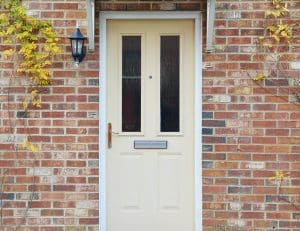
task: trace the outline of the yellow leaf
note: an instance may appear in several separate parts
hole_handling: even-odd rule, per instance
[[[7,49],[9,50],[4,50],[3,53],[4,56],[8,56],[12,54],[13,54],[13,49]]]
[[[256,75],[258,76],[251,78],[255,81],[259,81],[267,77],[268,77],[268,75],[264,73],[262,73],[260,74]]]
[[[24,138],[22,144],[20,145],[24,148],[27,148],[29,144],[28,138],[26,138],[28,137]]]
[[[266,47],[271,48],[273,47],[273,45],[269,43],[263,43],[262,45]]]
[[[23,110],[26,111],[28,108],[28,103],[27,99],[28,98],[24,99],[23,104],[22,102],[23,106]]]
[[[39,100],[38,99],[34,99],[32,103],[33,105],[34,106],[38,108],[41,108],[41,105]]]
[[[39,93],[39,91],[35,89],[31,91],[31,96],[34,97]]]
[[[30,144],[29,149],[31,152],[36,153],[40,150],[39,149],[36,145],[32,144]]]
[[[12,40],[8,38],[7,38],[2,42],[5,44],[11,44],[12,42]]]
[[[289,176],[282,171],[276,171],[275,176],[268,178],[271,180],[283,180],[289,178]]]

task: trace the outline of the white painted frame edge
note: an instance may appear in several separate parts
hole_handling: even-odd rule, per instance
[[[100,11],[100,31],[99,42],[100,46],[99,75],[99,96],[100,94],[99,101],[101,104],[99,108],[99,177],[99,231],[107,231],[106,226],[106,122],[106,70],[106,21],[110,19],[195,19],[195,79],[194,100],[195,132],[194,136],[195,166],[195,231],[202,231],[202,138],[202,98],[201,100],[202,92],[202,40],[201,11],[161,11],[157,12],[133,11]]]

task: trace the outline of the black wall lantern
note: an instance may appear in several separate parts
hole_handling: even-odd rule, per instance
[[[79,64],[84,58],[86,54],[86,50],[84,46],[84,40],[87,38],[83,36],[78,26],[75,31],[72,33],[71,37],[69,37],[71,43],[72,55],[75,61],[75,65],[77,65],[78,67]]]

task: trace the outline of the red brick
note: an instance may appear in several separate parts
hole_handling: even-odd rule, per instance
[[[221,151],[222,152],[228,151],[232,151],[234,152],[238,150],[238,146],[236,145],[215,145],[215,150],[219,152]]]
[[[98,137],[96,136],[81,136],[83,137],[78,137],[78,142],[87,143],[97,143],[98,141]]]
[[[204,58],[203,62],[204,61],[207,62],[212,61],[216,62],[225,61],[226,59],[226,55],[222,54],[207,54]]]
[[[53,191],[65,191],[63,192],[68,191],[75,191],[75,186],[73,185],[54,185],[53,187]]]
[[[75,88],[73,87],[56,87],[53,89],[53,93],[56,94],[74,94],[75,92]]]
[[[42,128],[42,134],[64,134],[64,129],[62,128]]]
[[[300,157],[299,152],[294,153],[296,154],[284,154],[278,155],[278,161],[292,161],[292,162],[296,161],[300,161]]]
[[[75,141],[75,137],[73,136],[53,136],[52,138],[52,142],[59,143],[74,143]]]
[[[298,144],[299,146],[300,142],[300,138],[298,137],[279,137],[278,139],[278,143],[281,144],[292,144],[296,145]]]
[[[60,167],[64,166],[64,160],[42,160],[41,165],[43,167]]]
[[[243,70],[259,70],[263,69],[263,64],[261,63],[252,63],[246,62],[248,63],[240,63],[240,68]]]
[[[71,184],[76,183],[74,184],[86,183],[86,177],[68,177],[67,179],[67,183],[73,183]]]
[[[77,10],[78,8],[78,4],[76,3],[53,3],[53,9],[56,10]]]
[[[98,218],[80,218],[79,220],[79,224],[84,224],[89,225],[98,224],[99,222]]]
[[[204,88],[203,90],[203,94],[225,94],[226,92],[226,88],[222,87],[216,87],[212,88]],[[214,73],[216,73],[215,71]]]
[[[30,201],[29,203],[29,207],[32,208],[51,208],[51,202],[49,201]]]
[[[278,121],[278,127],[281,128],[298,128],[300,124],[299,123],[298,121]]]
[[[223,134],[221,135],[230,134],[238,134],[238,129],[234,128],[215,128],[215,134],[219,135]]]
[[[206,177],[224,177],[225,173],[225,171],[223,170],[210,170],[204,169],[203,172],[203,176]]]
[[[289,213],[282,212],[278,213],[274,213],[275,212],[271,213],[267,213],[266,215],[267,219],[277,219],[275,220],[284,219],[290,219],[290,217],[291,217]]]
[[[274,137],[253,137],[252,140],[253,143],[256,144],[276,144],[276,138]],[[267,149],[268,151],[270,147],[268,146],[265,147],[266,151],[267,152],[268,152]],[[272,145],[271,148],[273,147]]]
[[[278,110],[283,111],[295,111],[299,110],[300,106],[299,105],[291,104],[281,104],[279,105],[278,106]]]
[[[299,119],[300,117],[300,112],[294,112],[290,114],[290,118],[293,119]],[[288,115],[287,112],[286,114]]]
[[[52,9],[52,4],[47,2],[43,3],[44,2],[29,2],[29,9],[34,10],[48,10]]]
[[[287,129],[266,129],[266,135],[269,136],[288,136],[289,134],[289,130]]]
[[[66,117],[75,118],[87,118],[87,112],[67,112],[66,115]]]
[[[56,193],[58,192],[52,192],[50,193],[42,193],[41,195],[41,199],[46,200],[60,200],[64,199],[64,194],[62,192]]]
[[[60,11],[62,12],[59,12],[55,11],[57,12],[51,11],[43,11],[45,12],[41,12],[41,17],[44,18],[48,18],[46,19],[53,18],[64,18],[64,12]]]
[[[218,219],[231,219],[233,218],[237,219],[239,217],[238,212],[231,212],[228,211],[224,212],[215,212],[215,217]]]
[[[64,212],[62,209],[43,209],[45,210],[41,210],[41,215],[44,216],[52,216],[50,217],[57,216],[63,216]]]
[[[15,163],[11,160],[0,160],[0,167],[8,167],[13,166],[13,163]]]
[[[126,5],[126,9],[129,10],[135,11],[138,10],[149,10],[151,9],[151,5],[146,3],[129,3]]]
[[[78,123],[79,126],[92,126],[93,127],[98,126],[98,123],[100,123],[96,120],[79,120]]]
[[[239,30],[237,29],[216,29],[216,35],[219,36],[238,36],[239,34]]]
[[[87,102],[87,96],[85,95],[69,95],[67,96],[66,97],[66,101],[69,102]]]
[[[56,208],[74,208],[76,207],[76,203],[73,201],[64,202],[62,201],[57,201],[53,202],[53,207]]]
[[[23,192],[27,190],[27,186],[25,185],[4,185],[3,187],[3,191],[6,192]]]
[[[87,129],[85,128],[67,128],[66,131],[67,134],[87,134]]]
[[[274,176],[274,172],[273,171],[261,170],[254,170],[253,173],[253,177],[259,177],[257,178],[262,177],[267,178],[272,177]]]
[[[205,186],[203,189],[203,193],[214,193],[212,194],[219,193],[225,193],[226,191],[226,187],[222,186]]]
[[[191,3],[178,3],[176,4],[177,8],[177,10],[198,10],[202,9],[201,7],[201,3],[199,2],[194,3],[190,2]]]
[[[241,110],[245,110],[243,111],[248,110],[250,110],[250,105],[248,104],[230,104],[227,106],[228,110],[239,110],[237,111]]]
[[[249,27],[247,28],[251,27],[252,23],[252,21],[250,20],[231,20],[229,21],[228,22],[228,26],[231,27],[236,27],[240,28],[245,27]],[[244,44],[243,40],[248,41],[248,39],[251,39],[247,37],[243,37],[241,38],[237,38],[237,41],[239,41],[241,42],[237,42],[237,44]],[[236,41],[234,40],[235,38],[228,38],[230,42],[230,39],[233,39],[233,41]],[[240,41],[241,39],[242,41]],[[251,43],[250,41],[249,43]]]
[[[241,29],[241,32],[240,32],[242,36],[262,36],[264,32],[264,30],[262,29]]]
[[[86,165],[86,161],[74,160],[75,161],[68,160],[67,163],[67,167],[85,167]]]
[[[273,145],[271,146],[265,146],[265,152],[268,153],[289,153],[290,147],[281,145]]]
[[[231,61],[251,61],[251,55],[245,54],[231,54],[233,55],[228,55],[228,60]],[[235,39],[237,39],[236,37]]]
[[[275,105],[267,104],[254,104],[253,107],[254,110],[259,110],[268,111],[272,110],[270,111],[274,111],[276,107]]]
[[[48,102],[46,101],[51,102],[64,102],[64,96],[60,95],[43,95],[41,99],[43,103],[44,102]]]
[[[70,18],[81,19],[85,19],[87,18],[87,14],[84,10],[83,12],[77,11],[67,11],[66,14],[66,18]]]
[[[126,10],[126,4],[120,3],[113,3],[107,2],[109,3],[104,2],[101,2],[100,6],[101,10],[110,10],[114,11],[119,10]]]
[[[253,125],[254,127],[258,127],[267,128],[276,127],[276,121],[270,121],[264,120],[262,121],[253,121]]]
[[[250,185],[254,186],[259,185],[264,185],[264,180],[260,179],[241,179],[240,182],[241,180],[241,185]]]
[[[45,118],[64,118],[64,112],[54,111],[50,111],[52,112],[42,112],[42,117]]]
[[[83,104],[78,104],[78,110],[90,110],[97,111],[99,110],[99,106],[98,103],[87,103]]]
[[[242,212],[241,216],[242,216],[243,219],[263,219],[264,217],[264,213],[262,212]]]
[[[276,194],[277,192],[277,188],[271,187],[254,187],[253,189],[253,193],[256,194]]]
[[[227,159],[230,160],[249,160],[251,159],[251,155],[250,154],[240,153],[231,153],[227,155]]]
[[[240,149],[241,151],[250,152],[263,152],[264,150],[264,146],[262,145],[240,145]]]
[[[34,143],[41,142],[50,142],[50,137],[48,136],[39,136],[37,135],[33,136],[35,135],[30,135],[28,138],[29,141]]]
[[[242,38],[238,37],[234,38],[235,37],[229,37],[228,40],[228,44],[250,44],[251,42],[251,38],[245,37],[240,37]],[[232,23],[233,27],[236,26],[238,27],[245,26],[248,24],[248,21],[239,21],[242,23],[238,23],[240,22],[238,21],[237,20],[235,24]],[[241,60],[239,61],[246,60],[251,60],[251,56],[250,58],[249,56],[250,59],[246,58],[247,59],[235,59],[237,60]]]
[[[238,168],[238,163],[236,162],[216,162],[215,164],[215,168],[218,169],[234,169]]]
[[[41,231],[62,231],[65,229],[62,227],[56,227],[58,226],[54,227],[49,227],[45,226],[47,227],[43,227],[42,226]]]

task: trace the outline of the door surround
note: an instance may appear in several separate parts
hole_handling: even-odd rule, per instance
[[[194,81],[195,85],[194,92],[194,120],[195,131],[194,135],[195,145],[194,147],[195,159],[194,167],[195,177],[194,181],[195,185],[195,199],[195,216],[194,220],[195,226],[195,231],[202,231],[202,146],[201,138],[202,134],[202,102],[201,98],[202,94],[202,56],[201,15],[201,11],[178,11],[174,12],[168,11],[153,12],[145,11],[136,11],[132,12],[128,11],[100,11],[100,31],[99,42],[100,46],[99,77],[99,86],[100,90],[99,95],[99,100],[100,104],[99,111],[99,173],[99,231],[107,231],[106,222],[106,139],[106,123],[106,75],[107,77],[106,68],[106,45],[106,34],[107,20],[114,19],[179,19],[193,19],[195,22],[195,53],[194,62],[195,60]]]

